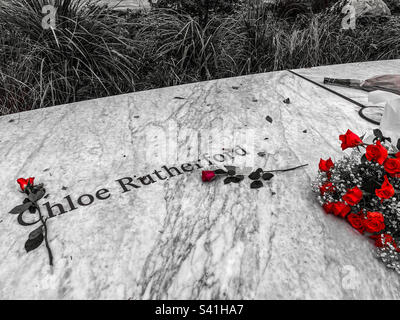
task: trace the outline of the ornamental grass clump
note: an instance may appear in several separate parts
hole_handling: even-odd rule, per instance
[[[42,25],[42,8],[49,2],[42,0],[8,0],[0,2],[0,86],[0,114],[4,114],[101,97],[134,91],[141,51],[140,41],[128,37],[127,28],[129,24],[115,12],[93,0],[55,0],[54,5],[57,9],[55,20],[55,28],[44,29]]]

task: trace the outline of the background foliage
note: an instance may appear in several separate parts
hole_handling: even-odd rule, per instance
[[[308,1],[308,6],[301,1],[287,0],[269,4],[261,0],[204,1],[180,0],[159,0],[152,10],[140,12],[112,10],[93,0],[55,0],[58,8],[56,30],[43,30],[41,26],[43,0],[9,0],[5,3],[0,1],[0,102],[0,115],[128,92],[206,80],[293,68],[384,59],[400,58],[400,17],[396,15],[386,18],[358,19],[356,30],[341,30],[342,16],[324,10],[336,1]],[[395,14],[398,0],[387,2]]]

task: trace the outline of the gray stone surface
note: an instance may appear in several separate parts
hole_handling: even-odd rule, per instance
[[[342,221],[324,213],[310,190],[310,184],[316,175],[319,158],[342,157],[338,136],[348,129],[361,134],[376,127],[358,117],[356,106],[287,72],[282,71],[153,90],[60,106],[0,117],[0,257],[0,299],[9,299],[314,299],[400,299],[399,277],[374,258],[374,245]],[[29,233],[37,226],[21,226],[8,211],[24,199],[17,189],[16,178],[34,176],[37,182],[44,183],[49,196],[39,202],[44,214],[49,215],[45,202],[63,204],[64,215],[55,207],[48,221],[50,245],[54,255],[54,268],[49,267],[44,245],[28,254],[23,248]],[[201,169],[230,164],[242,167],[277,169],[307,164],[305,169],[277,174],[263,189],[251,190],[248,179],[239,184],[224,185],[222,180],[207,184],[201,182]],[[367,77],[383,72],[382,65],[397,68],[399,61],[320,68],[320,76],[338,73],[352,78],[354,69]],[[117,180],[127,177],[136,185],[125,192]],[[97,190],[108,189],[109,198],[102,200],[95,197]],[[170,175],[163,166],[179,168],[179,176],[173,168]],[[32,221],[34,216],[26,213],[23,220]],[[71,199],[76,209],[71,210],[67,199]],[[266,157],[257,156],[257,152],[266,152]],[[282,102],[290,97],[290,105]],[[160,179],[153,171],[159,170]],[[270,115],[272,123],[265,120]]]

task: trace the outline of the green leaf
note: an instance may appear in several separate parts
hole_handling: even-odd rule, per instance
[[[28,239],[25,244],[25,250],[28,252],[33,250],[40,246],[44,239],[43,233],[37,233],[36,237],[32,239]]]
[[[262,187],[263,187],[263,185],[262,181],[258,181],[260,180],[257,181],[253,181],[250,186],[251,189],[258,189]]]
[[[19,205],[12,209],[9,213],[12,214],[20,214],[24,212],[29,209],[29,208],[32,204],[32,202],[28,201],[30,202],[27,202],[21,205]]]
[[[38,237],[40,237],[40,234],[43,234],[43,226],[41,226],[31,232],[29,235],[29,239],[32,240]]]
[[[249,178],[252,180],[256,180],[260,179],[261,175],[259,170],[258,170],[254,172],[252,172],[249,176]]]
[[[376,138],[377,138],[381,140],[382,140],[383,136],[383,134],[380,129],[374,129],[373,132]]]
[[[264,173],[262,177],[264,181],[265,180],[268,181],[274,177],[275,176],[271,173],[265,172],[267,173]]]

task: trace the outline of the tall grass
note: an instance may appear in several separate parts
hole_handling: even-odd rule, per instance
[[[141,54],[140,41],[126,37],[124,33],[124,22],[114,13],[95,1],[79,0],[56,0],[55,5],[58,9],[55,29],[44,30],[41,25],[42,13],[42,6],[49,2],[41,0],[10,0],[0,3],[0,62],[0,114],[45,107],[52,105],[72,102],[84,99],[111,95],[135,90],[135,82],[138,77],[136,73]]]
[[[59,12],[57,29],[52,31],[41,29],[41,0],[9,0],[9,7],[0,8],[0,31],[3,35],[0,41],[0,114],[15,112],[115,94],[233,76],[287,69],[351,62],[400,58],[400,17],[396,16],[386,19],[358,19],[356,30],[341,30],[341,17],[325,10],[313,15],[306,12],[288,16],[271,9],[263,0],[253,0],[233,15],[212,14],[205,23],[194,16],[168,9],[154,9],[149,12],[135,13],[131,12],[117,13],[92,2],[88,5],[86,0],[58,0]]]
[[[152,86],[157,82],[157,86],[166,86],[197,81],[214,79],[216,75],[223,76],[232,76],[238,72],[236,64],[240,59],[232,48],[244,40],[236,32],[239,23],[233,18],[228,17],[223,19],[216,17],[211,18],[203,27],[196,18],[169,10],[154,10],[142,18],[137,24],[139,28],[138,34],[140,39],[146,39],[145,61],[149,61],[147,70],[142,70],[142,75],[147,74],[145,81]]]

